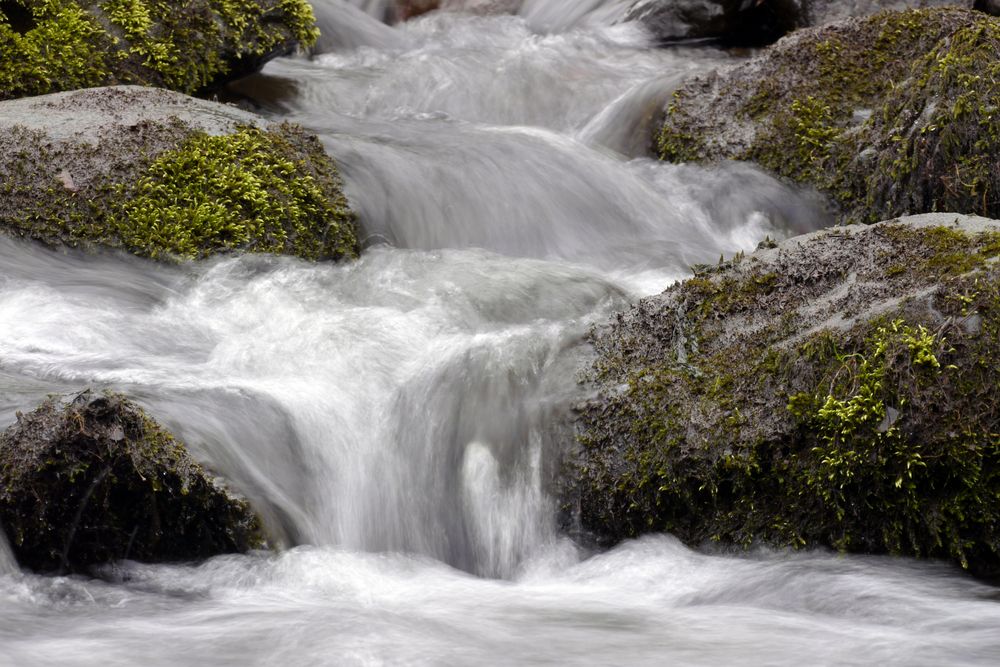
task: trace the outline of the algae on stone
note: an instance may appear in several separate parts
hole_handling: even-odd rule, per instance
[[[0,53],[5,54],[0,66],[0,100],[102,85],[123,84],[153,85],[191,94],[254,71],[270,58],[313,44],[318,36],[311,7],[303,0],[89,0],[4,0],[0,5]]]
[[[884,12],[862,19],[851,19],[821,28],[798,31],[744,65],[686,82],[675,94],[658,137],[658,153],[665,160],[706,162],[728,159],[753,161],[790,180],[813,186],[829,196],[847,222],[873,222],[898,215],[946,210],[1000,217],[1000,169],[997,114],[999,87],[996,54],[1000,48],[1000,19],[971,11],[952,8]]]
[[[847,551],[951,558],[983,575],[1000,575],[1000,391],[995,380],[1000,371],[1000,223],[941,215],[823,232],[791,241],[701,274],[641,303],[594,336],[598,356],[592,375],[601,393],[579,411],[580,442],[572,500],[585,527],[610,540],[652,531],[668,531],[693,544],[714,541],[735,545],[828,546]]]

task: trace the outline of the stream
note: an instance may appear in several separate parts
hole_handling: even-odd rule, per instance
[[[589,361],[586,333],[635,300],[689,274],[689,266],[828,225],[822,200],[744,164],[708,168],[660,163],[650,156],[655,116],[682,77],[744,57],[702,45],[658,49],[638,25],[620,23],[621,1],[528,0],[519,15],[485,16],[437,11],[393,28],[379,21],[390,2],[319,0],[315,9],[324,35],[311,57],[282,58],[232,87],[265,116],[297,122],[317,133],[341,167],[346,192],[361,219],[365,250],[360,261],[336,266],[265,256],[227,257],[173,267],[115,254],[62,253],[0,237],[0,427],[51,394],[105,386],[130,394],[190,446],[191,452],[253,501],[282,549],[176,565],[112,563],[92,577],[39,577],[19,570],[0,534],[0,665],[523,665],[527,664],[732,665],[994,665],[1000,663],[1000,594],[948,564],[814,552],[691,550],[669,536],[651,536],[597,553],[560,532],[550,485],[574,436],[568,422],[572,404],[588,396],[579,376]]]

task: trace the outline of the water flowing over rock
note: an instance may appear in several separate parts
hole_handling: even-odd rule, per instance
[[[351,257],[356,254],[354,218],[343,195],[336,168],[315,137],[290,124],[270,124],[258,116],[225,105],[197,100],[178,93],[138,87],[109,87],[0,102],[0,228],[7,234],[39,240],[51,245],[108,246],[159,259],[201,257],[222,251],[277,252],[313,259]]]
[[[317,36],[312,10],[306,0],[251,0],[239,3],[214,0],[3,0],[0,4],[0,52],[5,55],[0,67],[0,100],[103,85],[124,84],[154,85],[187,93],[201,91],[258,70],[268,60],[312,44]]]
[[[994,379],[1000,371],[1000,221],[936,213],[866,226],[840,227],[794,239],[718,266],[701,267],[695,276],[641,302],[594,336],[599,357],[592,373],[600,388],[600,397],[580,406],[579,516],[584,525],[611,539],[662,529],[696,545],[710,540],[747,546],[758,543],[796,547],[824,545],[850,551],[952,558],[982,575],[1000,574],[1000,392]]]
[[[872,222],[898,215],[945,210],[1000,217],[1000,131],[996,119],[1000,87],[987,83],[1000,77],[1000,19],[960,8],[882,13],[865,19],[851,19],[822,28],[799,30],[749,62],[689,80],[674,93],[659,140],[660,155],[667,160],[709,162],[728,159],[751,160],[791,180],[813,185],[829,196],[847,221]]]
[[[165,561],[200,559],[222,553],[243,552],[263,544],[259,521],[244,500],[234,497],[192,460],[181,444],[134,404],[119,395],[87,392],[65,400],[51,398],[0,435],[0,521],[22,566],[41,571],[76,572],[116,560]]]

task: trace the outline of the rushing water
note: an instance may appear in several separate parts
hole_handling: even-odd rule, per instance
[[[369,247],[360,261],[340,266],[306,264],[285,258],[245,257],[170,267],[116,255],[82,256],[0,239],[0,424],[46,395],[95,385],[127,391],[188,442],[194,453],[254,501],[283,550],[185,565],[109,564],[95,579],[39,577],[19,572],[0,538],[0,665],[678,664],[996,664],[1000,659],[1000,606],[996,592],[947,566],[896,559],[764,552],[739,556],[692,551],[663,535],[594,555],[559,533],[549,489],[561,450],[571,439],[565,416],[584,390],[575,380],[587,359],[586,332],[641,294],[658,291],[698,263],[825,224],[822,203],[745,165],[708,169],[661,164],[648,157],[654,114],[682,76],[732,57],[710,49],[653,49],[637,25],[613,25],[614,2],[526,1],[519,17],[435,13],[394,29],[375,20],[388,3],[326,1],[316,9],[327,36],[311,59],[282,59],[238,87],[267,114],[300,122],[318,132],[339,161]]]

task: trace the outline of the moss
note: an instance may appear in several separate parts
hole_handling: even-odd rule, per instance
[[[997,114],[1000,107],[1000,67],[994,57],[1000,47],[1000,19],[961,9],[930,9],[879,13],[871,17],[799,33],[761,55],[753,65],[723,75],[711,94],[705,95],[703,80],[693,80],[677,91],[657,140],[661,158],[674,161],[732,159],[755,161],[785,178],[817,187],[841,208],[845,222],[873,222],[904,214],[946,210],[1000,217],[1000,167],[996,157],[1000,148]]]
[[[93,86],[126,83],[154,85],[188,93],[204,90],[220,82],[254,70],[271,56],[289,51],[295,44],[310,45],[319,37],[311,7],[303,0],[183,0],[179,3],[159,0],[8,0],[7,7],[26,7],[32,23],[20,29],[0,10],[0,49],[7,55],[0,67],[0,99],[48,93]]]
[[[795,547],[825,545],[846,551],[950,558],[980,574],[1000,574],[1000,398],[995,379],[1000,370],[1000,274],[997,232],[971,233],[959,228],[885,224],[843,235],[828,234],[769,262],[746,259],[694,277],[643,303],[593,339],[599,354],[593,376],[606,390],[597,401],[581,407],[577,497],[583,524],[610,540],[664,529],[695,545],[710,540],[743,546],[759,543]],[[837,328],[813,329],[817,317],[841,323]],[[818,301],[831,311],[809,316]],[[845,279],[860,287],[844,291]]]
[[[264,546],[260,522],[244,500],[232,496],[212,480],[203,468],[189,457],[184,446],[143,411],[121,395],[108,392],[97,394],[87,391],[66,402],[52,396],[28,416],[19,414],[17,422],[0,436],[0,519],[22,566],[43,571],[84,571],[89,567],[124,558],[148,561],[185,560]]]
[[[246,126],[229,135],[213,136],[193,132],[182,123],[146,123],[132,128],[124,143],[56,145],[46,143],[43,133],[18,128],[10,134],[11,145],[24,147],[0,168],[0,222],[9,233],[51,244],[121,248],[137,255],[161,259],[199,258],[226,251],[267,252],[293,255],[312,260],[356,257],[355,217],[348,206],[336,168],[316,138],[287,123],[264,130]],[[97,177],[68,189],[62,179],[66,167]]]
[[[0,99],[42,94],[56,90],[90,87],[100,85],[108,80],[112,65],[109,55],[114,49],[112,40],[95,19],[83,6],[61,0],[42,0],[29,5],[33,24],[29,29],[18,32],[0,9],[0,53],[4,54],[0,67]]]
[[[192,258],[227,250],[293,254],[308,259],[352,257],[357,253],[352,218],[329,160],[314,161],[312,169],[295,151],[286,134],[297,132],[286,126],[279,132],[267,132],[254,128],[244,128],[233,134],[218,137],[201,134],[189,138],[177,149],[160,154],[136,184],[119,184],[113,197],[123,203],[114,225],[123,245],[135,253],[157,258],[169,255]]]

